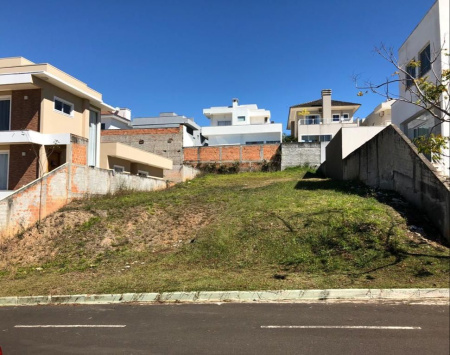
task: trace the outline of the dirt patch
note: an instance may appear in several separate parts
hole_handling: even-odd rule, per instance
[[[54,247],[54,239],[63,234],[66,230],[77,227],[91,219],[94,215],[90,212],[79,210],[74,211],[57,212],[45,219],[39,224],[22,233],[15,236],[3,238],[0,242],[0,269],[15,265],[34,264],[40,260],[55,255],[56,251]]]
[[[73,257],[94,260],[99,254],[124,248],[136,251],[150,250],[155,252],[168,251],[178,248],[182,245],[195,239],[199,229],[211,222],[212,214],[196,207],[188,208],[179,214],[161,209],[138,206],[125,211],[121,217],[109,216],[107,211],[68,210],[56,213],[48,217],[40,224],[35,226],[21,234],[0,241],[0,269],[9,269],[22,266],[38,266],[53,259],[59,254],[73,254]]]

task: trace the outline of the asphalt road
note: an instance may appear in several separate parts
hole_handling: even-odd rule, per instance
[[[346,304],[187,304],[181,305],[123,305],[75,306],[0,307],[0,345],[4,355],[17,354],[239,354],[441,354],[449,355],[449,306],[413,305]]]

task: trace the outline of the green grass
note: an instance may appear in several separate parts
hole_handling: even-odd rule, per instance
[[[333,288],[448,287],[449,249],[439,243],[427,241],[408,229],[411,224],[424,229],[423,234],[436,239],[436,233],[422,218],[421,214],[399,200],[395,194],[375,192],[357,183],[341,182],[318,178],[307,167],[271,173],[245,173],[234,175],[208,175],[163,191],[147,193],[130,193],[75,202],[65,207],[63,216],[84,214],[84,220],[53,232],[45,223],[3,247],[4,257],[13,252],[34,253],[28,248],[34,235],[36,247],[46,245],[48,252],[37,253],[32,262],[15,258],[0,269],[0,295],[142,292],[156,292],[182,290],[235,290]]]

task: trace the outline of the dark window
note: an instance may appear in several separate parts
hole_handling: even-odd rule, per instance
[[[424,48],[420,54],[420,76],[424,76],[431,68],[431,59],[430,46],[428,43],[427,47]]]
[[[105,123],[101,123],[101,130],[105,130],[106,128],[106,124]]]
[[[63,112],[69,115],[71,114],[72,109],[71,105],[70,105],[63,103]]]
[[[63,101],[59,99],[55,98],[54,101],[54,109],[63,113],[71,116],[72,114],[73,108],[73,104],[66,102]]]
[[[193,129],[190,127],[186,127],[186,130],[188,134],[193,135]]]
[[[319,136],[317,135],[305,135],[301,137],[302,141],[307,142],[319,142],[320,140],[319,141]]]
[[[264,144],[264,141],[249,141],[244,144],[249,145],[253,145],[260,144]]]
[[[416,76],[416,70],[415,66],[411,65],[408,65],[406,69],[408,75],[406,77],[406,88],[409,88],[413,83],[413,81]],[[414,59],[410,62],[414,62],[416,60]]]
[[[246,118],[245,116],[238,116],[237,119],[238,122],[244,122]]]
[[[0,100],[0,130],[9,130],[10,128],[10,100]]]
[[[322,142],[326,142],[331,141],[331,137],[333,136],[330,135],[321,135],[320,137],[320,141]]]
[[[62,111],[63,103],[61,101],[57,100],[55,100],[55,110]]]

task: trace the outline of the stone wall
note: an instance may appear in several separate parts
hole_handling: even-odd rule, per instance
[[[283,143],[281,150],[281,170],[291,167],[304,165],[319,166],[321,163],[321,143],[294,143]]]
[[[162,179],[143,177],[125,174],[117,174],[112,171],[80,165],[67,163],[57,168],[51,172],[18,190],[0,201],[0,235],[10,235],[24,230],[67,204],[74,199],[81,198],[91,195],[102,195],[116,192],[125,189],[143,191],[149,191],[167,188],[166,182]]]
[[[449,182],[437,172],[430,162],[421,154],[419,154],[416,148],[404,134],[396,126],[390,125],[366,143],[342,160],[342,180],[359,180],[372,187],[396,191],[408,201],[423,211],[439,230],[444,238],[450,241],[450,189]],[[326,171],[330,170],[327,163]]]
[[[199,166],[207,164],[228,165],[238,163],[241,171],[252,170],[259,170],[265,162],[279,166],[280,154],[280,144],[263,144],[259,145],[245,145],[223,146],[191,147],[184,148],[184,163],[193,166]]]

